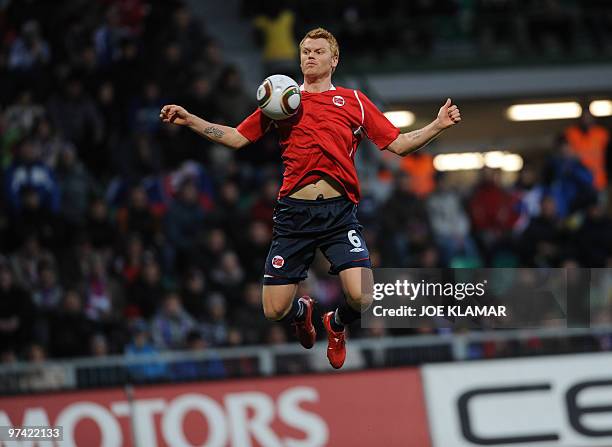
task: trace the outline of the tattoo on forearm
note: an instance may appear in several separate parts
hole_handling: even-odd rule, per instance
[[[417,130],[410,133],[412,141],[417,139],[421,136],[422,132],[422,130]]]
[[[205,128],[203,132],[205,134],[212,137],[217,138],[221,138],[224,136],[225,132],[222,130],[218,128],[213,126],[208,126],[210,127]]]

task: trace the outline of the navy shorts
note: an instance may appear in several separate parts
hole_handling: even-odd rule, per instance
[[[275,208],[273,219],[274,223],[272,243],[266,261],[264,273],[264,284],[269,285],[295,284],[305,279],[314,257],[318,247],[331,264],[329,273],[337,275],[340,271],[354,267],[362,267],[371,268],[369,252],[362,234],[362,228],[357,219],[357,205],[344,197],[319,200],[305,200],[283,197],[278,202]]]

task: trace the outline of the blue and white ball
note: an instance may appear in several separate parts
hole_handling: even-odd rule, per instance
[[[272,75],[265,79],[257,89],[257,100],[258,106],[266,116],[274,120],[284,120],[294,115],[298,112],[301,102],[301,94],[298,84],[290,77],[283,75]]]

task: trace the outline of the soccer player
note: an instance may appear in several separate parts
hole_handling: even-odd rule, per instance
[[[264,269],[263,286],[263,310],[268,319],[292,323],[301,344],[307,349],[313,346],[316,336],[312,320],[314,302],[309,296],[296,297],[297,284],[305,279],[316,249],[320,249],[331,265],[330,273],[339,275],[346,301],[334,311],[322,316],[328,339],[327,357],[333,368],[341,368],[346,358],[344,326],[358,320],[371,301],[372,273],[368,250],[356,215],[360,192],[354,161],[355,153],[361,140],[367,136],[379,149],[405,156],[421,148],[443,131],[461,121],[459,108],[448,99],[440,109],[435,120],[421,129],[401,134],[362,92],[332,85],[332,75],[339,62],[339,48],[335,37],[326,30],[318,28],[307,33],[300,43],[300,64],[304,79],[301,89],[301,107],[296,115],[281,121],[271,121],[258,109],[235,128],[212,123],[193,115],[178,105],[165,105],[159,114],[163,122],[186,126],[211,141],[237,150],[259,139],[272,127],[278,132],[284,166],[283,180],[273,218],[274,228],[272,242]]]

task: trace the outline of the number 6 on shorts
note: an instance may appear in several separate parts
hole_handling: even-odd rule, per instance
[[[357,248],[361,247],[362,243],[358,236],[357,235],[357,231],[355,230],[350,230],[347,234],[349,241],[353,246]]]

